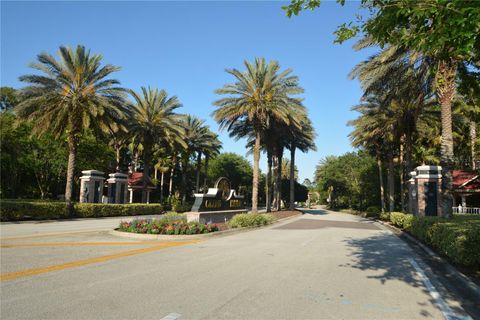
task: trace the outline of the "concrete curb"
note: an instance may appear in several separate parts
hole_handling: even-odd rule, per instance
[[[298,214],[283,218],[278,220],[271,224],[263,226],[257,227],[249,227],[237,228],[214,232],[204,234],[184,235],[175,235],[153,234],[146,234],[126,232],[118,231],[116,229],[108,231],[110,235],[126,238],[141,240],[165,240],[163,241],[172,240],[197,240],[214,237],[219,237],[224,236],[251,231],[264,228],[267,228],[289,219],[300,216],[304,213],[300,212]]]
[[[372,220],[388,229],[393,229],[395,232],[388,230],[398,237],[401,235],[413,242],[417,245],[428,255],[433,258],[436,262],[441,263],[446,267],[448,271],[457,276],[459,281],[461,281],[464,286],[468,287],[471,291],[475,293],[477,299],[480,301],[480,287],[467,276],[460,271],[452,265],[446,260],[435,252],[430,248],[406,232],[392,225],[376,219],[372,219]]]

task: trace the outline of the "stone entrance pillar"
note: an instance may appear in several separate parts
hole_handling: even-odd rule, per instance
[[[417,213],[420,216],[442,216],[441,201],[441,185],[442,179],[441,170],[442,170],[440,166],[420,166],[416,168],[416,177],[415,175],[417,194],[417,200],[416,204],[418,208]]]
[[[116,203],[121,204],[125,203],[127,199],[128,185],[128,175],[121,173],[113,173],[109,175],[109,179],[107,180],[108,184],[108,193],[109,203]]]
[[[80,203],[101,203],[102,199],[104,183],[105,178],[104,177],[104,173],[100,171],[94,170],[84,170],[80,178],[81,182],[80,191]]]

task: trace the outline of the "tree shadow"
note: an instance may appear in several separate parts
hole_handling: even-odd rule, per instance
[[[370,279],[375,279],[384,284],[390,281],[401,281],[412,287],[419,288],[429,297],[429,302],[437,307],[436,301],[432,298],[423,281],[417,274],[409,259],[414,258],[423,270],[424,265],[422,259],[416,255],[412,249],[405,243],[399,243],[399,239],[395,235],[387,234],[383,234],[361,239],[351,237],[344,240],[350,251],[351,262],[339,265],[339,267],[359,269],[363,271],[373,271],[377,274],[366,276]],[[461,308],[450,306],[453,312],[462,316],[457,319],[472,319],[465,316],[465,311],[470,313],[473,316],[477,316],[478,311],[474,301],[467,301],[460,299],[458,295],[446,289],[436,281],[432,281],[431,274],[427,273],[429,279],[444,300],[455,300],[460,302]],[[433,317],[427,310],[422,309],[419,314],[424,317]],[[426,303],[418,302],[419,306],[423,307]],[[444,275],[436,275],[435,277],[441,276]]]
[[[330,213],[327,210],[323,209],[310,209],[298,208],[296,209],[300,211],[304,214],[321,215],[326,215]]]

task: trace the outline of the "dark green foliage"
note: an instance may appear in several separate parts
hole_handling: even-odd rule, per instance
[[[422,217],[414,216],[397,212],[394,212],[391,219],[394,224],[406,230],[419,240],[431,246],[441,254],[447,257],[455,263],[475,268],[480,268],[480,250],[477,249],[480,247],[480,216],[467,215],[463,216],[455,216],[451,219],[435,217]]]
[[[15,221],[31,219],[39,220],[48,219],[60,219],[69,217],[68,205],[64,202],[41,201],[13,200],[2,200],[0,203],[0,221]]]
[[[24,200],[2,200],[0,203],[0,215],[1,221],[15,221],[33,219],[33,220],[56,219],[70,218],[67,204],[65,202]],[[74,204],[73,216],[82,218],[93,217],[103,217],[126,216],[162,214],[164,207],[160,204],[103,204],[81,203]]]
[[[196,222],[186,222],[183,218],[178,220],[172,220],[171,217],[162,218],[158,219],[137,219],[130,222],[121,222],[118,229],[119,231],[136,233],[153,234],[180,235],[184,235],[203,234],[218,231],[219,229],[216,224],[204,224]]]
[[[315,174],[315,179],[320,192],[326,199],[330,193],[331,201],[329,205],[333,208],[351,208],[357,210],[364,210],[369,207],[380,204],[379,193],[379,186],[377,169],[375,160],[365,152],[360,151],[347,153],[341,156],[329,156],[322,160],[317,166]]]
[[[256,214],[250,213],[248,214],[238,214],[233,217],[228,223],[231,228],[246,227],[256,227],[265,225],[273,223],[276,220],[274,216],[270,214]]]
[[[9,87],[0,87],[0,111],[2,111],[11,110],[18,102],[18,95],[17,91],[13,88]]]
[[[307,187],[301,184],[300,184],[296,181],[294,181],[295,191],[294,197],[294,201],[299,202],[305,202],[308,198],[308,193],[309,191]],[[288,179],[282,179],[282,188],[281,190],[282,194],[282,199],[287,203],[291,202],[290,201],[290,180]]]
[[[82,203],[78,203],[74,205],[75,217],[101,217],[124,216],[149,215],[155,215],[163,213],[163,206],[160,204],[104,204]]]
[[[210,161],[208,171],[208,175],[209,181],[213,182],[220,177],[227,177],[230,181],[232,188],[238,189],[240,187],[251,186],[253,170],[249,161],[244,157],[235,153],[226,152],[219,155]]]
[[[379,216],[381,213],[381,208],[380,208],[377,206],[370,206],[365,210],[364,217],[379,217]]]

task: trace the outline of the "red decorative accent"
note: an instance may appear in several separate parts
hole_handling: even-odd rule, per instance
[[[453,190],[476,190],[480,189],[480,177],[478,173],[472,171],[460,170],[452,170],[453,186]]]
[[[128,178],[128,185],[130,186],[143,187],[143,182],[144,184],[143,177],[144,177],[143,172],[135,172],[131,174],[130,174]],[[155,186],[149,177],[147,177],[147,184],[146,186],[151,188],[155,188]]]

